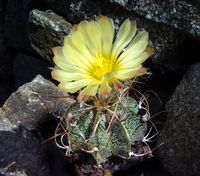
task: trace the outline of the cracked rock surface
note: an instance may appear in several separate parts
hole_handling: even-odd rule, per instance
[[[55,115],[54,117],[59,117],[55,114],[62,114],[69,107],[70,103],[69,98],[58,98],[61,96],[66,96],[66,94],[59,92],[54,84],[39,75],[38,74],[31,82],[27,83],[22,86],[15,92],[11,95],[0,110],[0,141],[1,145],[0,150],[0,175],[5,176],[9,176],[13,175],[18,176],[50,176],[48,161],[43,145],[36,132],[40,125]]]
[[[200,38],[200,2],[198,1],[178,0],[180,1],[170,0],[161,1],[143,0],[139,1],[135,0],[109,0],[110,2],[119,4],[119,5],[128,10],[131,12],[135,13],[153,21],[164,23],[173,27],[179,29],[196,37]]]
[[[54,84],[39,75],[31,82],[27,83],[20,87],[17,91],[12,94],[11,95],[0,110],[0,120],[2,121],[6,121],[12,124],[12,125],[17,128],[20,124],[21,125],[27,129],[30,130],[36,129],[38,125],[48,119],[50,113],[55,113],[68,108],[69,102],[67,102],[67,99],[62,99],[58,97],[62,97],[67,95],[66,94],[59,92]]]
[[[44,12],[42,11],[37,10],[33,10],[30,12],[29,19],[29,40],[30,38],[32,48],[36,51],[39,55],[47,60],[51,61],[53,57],[52,50],[52,48],[59,45],[60,47],[63,43],[63,40],[64,36],[70,33],[71,28],[71,24],[65,20],[64,19],[63,17],[59,16],[51,11]]]

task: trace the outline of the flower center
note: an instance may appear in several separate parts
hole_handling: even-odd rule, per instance
[[[95,61],[93,66],[92,67],[92,72],[93,76],[94,76],[99,80],[108,80],[111,76],[113,70],[113,66],[114,64],[111,60],[113,59],[109,58],[106,58],[102,56],[99,56],[95,58]]]

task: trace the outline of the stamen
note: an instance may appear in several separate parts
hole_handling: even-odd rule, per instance
[[[94,65],[92,67],[92,71],[90,71],[93,75],[96,78],[100,80],[108,80],[111,76],[113,71],[113,67],[114,63],[113,65],[112,60],[111,58],[107,58],[101,55],[100,56],[96,56],[94,63]]]

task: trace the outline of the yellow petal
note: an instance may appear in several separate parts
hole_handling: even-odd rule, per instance
[[[63,63],[68,64],[69,63],[68,59],[64,56],[63,52],[63,48],[59,46],[57,47],[52,48],[53,54],[54,54],[54,58],[60,58],[58,59],[63,61],[61,62],[65,62]]]
[[[110,93],[112,89],[109,85],[108,83],[103,83],[100,87],[98,91],[99,94],[105,97],[107,97]]]
[[[137,67],[133,67],[125,69],[120,70],[116,73],[115,77],[120,80],[125,80],[130,79],[137,76],[138,74],[138,69],[139,71],[142,67],[142,65],[138,65]]]
[[[118,65],[118,66],[120,69],[124,69],[132,67],[137,67],[137,66],[142,64],[149,56],[149,53],[145,52],[143,52],[138,58],[134,58],[134,55],[129,55],[124,58]]]
[[[82,80],[75,81],[73,82],[61,83],[57,86],[62,90],[63,90],[67,92],[73,93],[76,92],[87,85],[88,84],[90,83],[86,80],[88,79],[84,79]]]
[[[71,36],[71,43],[69,44],[73,44],[73,47],[77,50],[78,50],[79,53],[85,56],[85,59],[87,59],[87,62],[88,60],[91,65],[91,60],[92,56],[86,46],[86,44],[83,34],[79,31],[75,31]]]
[[[88,37],[90,41],[91,42],[90,47],[95,49],[94,50],[93,52],[92,50],[93,55],[97,55],[97,54],[101,53],[101,32],[99,23],[98,23],[94,21],[89,21],[91,22],[88,22],[86,26],[86,30],[88,35]],[[92,44],[94,46],[92,47],[91,46]]]
[[[99,85],[90,85],[88,86],[79,93],[82,95],[87,95],[94,96],[97,92]]]
[[[130,55],[134,58],[137,58],[146,48],[148,44],[148,33],[144,31],[140,32],[134,37],[134,38],[129,45],[125,50],[120,56],[117,61],[118,64],[121,60],[122,60],[129,55]]]
[[[87,21],[83,21],[78,24],[78,29],[77,30],[82,33],[82,34],[84,37],[86,45],[90,51],[90,47],[91,43],[90,45],[90,40],[87,33],[86,28],[86,27],[88,23]]]
[[[54,53],[54,57],[53,60],[56,65],[60,68],[66,71],[72,71],[70,72],[76,71],[85,72],[85,70],[84,69],[80,67],[76,67],[73,65],[71,65],[69,58],[70,57],[66,57],[68,56],[63,54],[64,53],[63,51],[63,47],[56,47],[52,49],[53,53]]]
[[[60,68],[64,70],[71,70],[70,66],[69,68],[69,63],[67,58],[63,55],[62,48],[63,47],[56,47],[52,49],[53,53],[54,53],[54,57],[53,60],[56,65]]]
[[[64,70],[69,70],[72,69],[68,66],[70,65],[64,62],[58,57],[54,57],[53,60],[56,65],[60,68]]]
[[[114,26],[113,21],[112,19],[105,16],[101,16],[103,17],[100,17],[98,22],[99,22],[102,38],[102,55],[105,57],[110,57],[114,35]]]
[[[117,72],[117,74],[121,74],[132,71],[135,71],[141,68],[142,67],[141,63],[140,65],[138,65],[134,67],[130,67],[122,69],[119,69]]]
[[[68,44],[63,46],[63,53],[66,58],[68,58],[69,62],[72,64],[85,69],[87,70],[90,66],[90,64],[86,58],[85,58],[83,54],[82,54],[78,51],[76,49],[71,42],[70,38],[68,38]]]
[[[130,42],[135,34],[137,29],[136,26],[136,22],[130,21],[128,18],[121,26],[118,33],[114,43],[113,46],[112,53],[111,57],[116,59],[118,56],[122,51]]]
[[[127,52],[128,50],[132,51],[130,50],[136,50],[142,48],[146,48],[146,47],[148,44],[148,39],[149,37],[148,32],[144,31],[140,31],[142,32],[138,32],[137,34],[133,39],[130,44],[127,48]]]
[[[78,97],[78,100],[81,101],[86,101],[89,97],[90,96],[95,96],[97,92],[99,85],[90,85],[88,86],[81,91]]]
[[[65,71],[70,72],[76,72],[87,73],[87,69],[86,71],[84,68],[73,65],[72,66],[69,62],[68,64],[66,60],[65,62],[62,58],[58,57],[54,57],[53,60],[54,62],[57,66]]]
[[[84,79],[89,78],[89,76],[85,74],[77,72],[68,72],[58,69],[56,69],[51,72],[52,76],[52,78],[60,82],[68,82],[70,81]]]
[[[84,21],[80,23],[79,23],[78,27],[78,31],[79,31],[83,34],[85,41],[85,43],[90,52],[93,56],[95,56],[99,53],[97,52],[101,53],[101,34],[100,27],[98,23],[93,21],[87,22],[88,21]]]
[[[117,78],[124,81],[125,80],[130,79],[136,77],[137,77],[137,75],[138,71],[132,71],[134,72],[129,72],[122,74],[118,74],[120,75],[116,76]]]

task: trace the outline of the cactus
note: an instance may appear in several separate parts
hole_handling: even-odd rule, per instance
[[[67,114],[64,118],[63,123],[67,130],[68,142],[71,148],[77,150],[81,150],[92,154],[98,164],[105,162],[107,158],[112,155],[116,155],[125,158],[130,158],[130,154],[132,150],[132,146],[138,141],[142,141],[147,129],[147,123],[141,121],[141,116],[139,115],[139,111],[138,104],[136,100],[128,96],[125,96],[116,101],[115,98],[111,101],[106,103],[105,99],[102,101],[96,100],[91,104],[95,104],[95,106],[90,105],[86,104],[81,104],[77,102],[70,107]],[[115,94],[113,97],[116,97]]]

